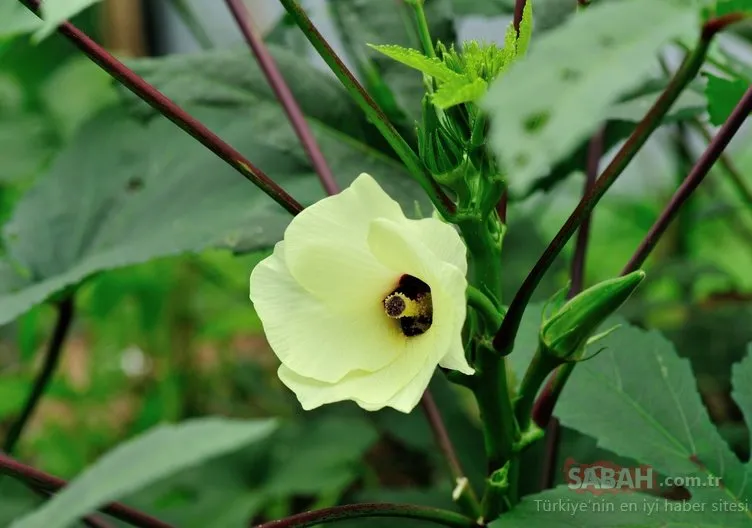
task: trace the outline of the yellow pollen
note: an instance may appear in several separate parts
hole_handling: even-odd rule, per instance
[[[399,292],[395,292],[386,297],[383,302],[386,314],[389,318],[397,319],[405,317],[416,317],[425,314],[426,308],[423,296],[419,297],[418,300],[414,300]]]

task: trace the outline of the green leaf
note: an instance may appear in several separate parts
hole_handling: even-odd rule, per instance
[[[577,365],[556,408],[556,414],[564,425],[594,437],[601,447],[651,466],[657,471],[669,476],[710,475],[722,478],[727,498],[742,502],[752,497],[752,491],[746,484],[752,475],[732,452],[711,422],[700,396],[688,361],[677,356],[671,343],[655,331],[648,332],[629,326],[624,326],[595,345],[607,349],[590,361]]]
[[[282,497],[298,494],[314,495],[340,489],[350,484],[362,470],[359,466],[363,455],[378,439],[375,429],[365,418],[326,417],[326,418],[291,427],[278,439],[272,454],[274,469],[264,487],[265,492]]]
[[[558,528],[702,528],[738,528],[750,526],[746,512],[735,510],[720,510],[729,507],[741,508],[747,505],[735,503],[719,489],[695,489],[691,500],[684,501],[672,501],[659,497],[634,493],[606,494],[597,496],[576,493],[565,485],[525,497],[515,508],[500,519],[491,523],[488,528],[548,528],[554,526]]]
[[[274,243],[289,220],[289,215],[186,134],[164,119],[158,119],[145,128],[127,118],[121,110],[105,111],[86,125],[68,147],[54,162],[49,173],[21,199],[3,232],[9,258],[18,272],[14,284],[3,281],[0,299],[0,321],[7,322],[54,294],[102,270],[139,263],[154,258],[187,251],[197,251],[210,246],[239,247],[252,237],[253,243],[267,246]],[[313,178],[301,178],[309,171],[282,150],[262,145],[248,136],[248,129],[232,110],[196,112],[205,124],[253,157],[264,167],[274,169],[293,195],[317,196],[317,184]]]
[[[421,51],[396,45],[376,45],[368,44],[371,48],[378,51],[394,60],[443,82],[455,81],[462,78],[460,75],[452,70],[439,59],[434,57],[432,58],[425,56]]]
[[[717,126],[722,125],[728,118],[747,90],[752,86],[749,81],[739,78],[731,79],[731,80],[708,74],[708,81],[706,89],[706,94],[708,102],[708,111],[711,123]]]
[[[490,143],[511,176],[509,181],[513,191],[518,192],[527,188],[534,179],[545,174],[559,161],[571,152],[601,124],[610,106],[645,79],[654,67],[654,57],[663,45],[673,38],[690,35],[696,31],[696,12],[652,0],[634,0],[629,2],[599,3],[592,6],[557,29],[543,35],[525,59],[514,64],[507,73],[491,86],[485,105],[492,118]]]
[[[91,6],[99,2],[101,0],[46,0],[40,4],[43,24],[34,35],[35,41],[39,42],[54,32],[59,25]]]
[[[0,3],[0,39],[9,38],[33,31],[42,25],[42,21],[31,12],[19,1],[6,2]]]
[[[135,439],[123,444],[104,456],[80,476],[33,513],[15,521],[11,526],[15,528],[64,528],[76,520],[101,506],[182,469],[190,467],[210,458],[235,450],[250,443],[260,441],[272,433],[277,426],[274,420],[242,421],[219,418],[204,418],[173,425],[163,425]]]
[[[446,109],[461,104],[469,102],[474,102],[481,99],[486,93],[488,88],[486,81],[481,78],[469,79],[465,77],[461,77],[445,83],[440,86],[433,95],[432,100],[433,104],[439,108]]]

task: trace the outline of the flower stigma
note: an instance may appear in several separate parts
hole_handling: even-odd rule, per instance
[[[407,337],[413,337],[423,334],[431,327],[433,316],[433,308],[430,288],[426,283],[411,275],[402,275],[397,288],[384,298],[383,303],[385,312],[388,317],[399,321],[401,332]]]

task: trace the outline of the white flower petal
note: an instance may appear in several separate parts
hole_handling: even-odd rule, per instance
[[[377,260],[365,245],[359,250],[353,245],[348,247],[340,244],[328,243],[310,243],[298,248],[290,273],[299,285],[339,313],[347,313],[370,306],[383,315],[383,299],[393,291],[399,281],[400,274],[386,267]]]
[[[405,219],[399,204],[386,194],[371,176],[365,173],[358,176],[350,186],[339,194],[320,201],[306,208],[293,219],[285,232],[284,239],[287,244],[286,257],[287,266],[293,276],[304,288],[322,298],[330,296],[339,297],[348,291],[362,299],[370,295],[361,288],[353,288],[348,282],[337,280],[344,273],[349,277],[355,274],[355,270],[360,269],[366,284],[370,284],[370,278],[383,279],[385,270],[373,259],[366,242],[369,224],[373,218],[387,218],[397,221]]]
[[[352,372],[335,383],[326,383],[302,376],[283,365],[278,369],[278,375],[281,381],[295,393],[303,408],[309,410],[328,403],[346,400],[352,400],[366,410],[377,410],[386,406],[393,406],[403,412],[410,412],[407,406],[417,392],[419,399],[437,365],[430,352],[433,343],[431,339],[424,339],[428,333],[405,340],[408,344],[396,360],[383,369],[372,373],[362,372]]]
[[[453,345],[439,363],[441,367],[446,369],[455,370],[467,375],[472,375],[476,371],[468,364],[462,345],[461,338],[458,344]]]
[[[454,226],[434,218],[426,218],[419,220],[408,220],[408,224],[409,228],[415,230],[418,237],[424,245],[434,253],[439,260],[452,264],[460,270],[463,275],[467,275],[467,265],[466,246]]]
[[[306,292],[293,278],[285,266],[286,242],[280,242],[275,246],[274,253],[256,266],[251,274],[250,283],[250,293],[270,345],[283,364],[301,375],[326,382],[336,382],[353,370],[374,371],[382,368],[394,361],[402,351],[404,339],[392,320],[386,318],[379,298],[371,305],[366,305],[343,314]]]
[[[411,383],[398,392],[386,405],[404,413],[409,413],[416,407],[426,390],[436,369],[424,369],[413,379]]]

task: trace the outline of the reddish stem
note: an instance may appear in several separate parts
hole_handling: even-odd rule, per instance
[[[272,521],[256,526],[256,528],[284,528],[293,527],[302,528],[352,519],[371,517],[405,518],[432,522],[446,526],[461,528],[478,528],[479,524],[474,520],[453,512],[440,509],[409,504],[375,503],[364,503],[339,506],[301,513],[283,519]]]
[[[245,158],[241,154],[151,85],[127,67],[69,22],[64,22],[56,30],[92,60],[131,91],[238,171],[247,179],[256,185],[290,213],[294,215],[302,210],[302,206],[264,173]],[[18,0],[39,17],[40,0]]]
[[[523,17],[524,11],[526,4],[526,0],[516,0],[514,10],[513,20],[513,24],[518,36],[519,36],[520,26]]]
[[[237,23],[240,30],[253,53],[260,67],[286,114],[290,123],[307,154],[327,194],[331,195],[339,193],[339,188],[329,167],[314,137],[296,100],[264,42],[255,29],[250,14],[241,0],[225,0],[228,8]]]

